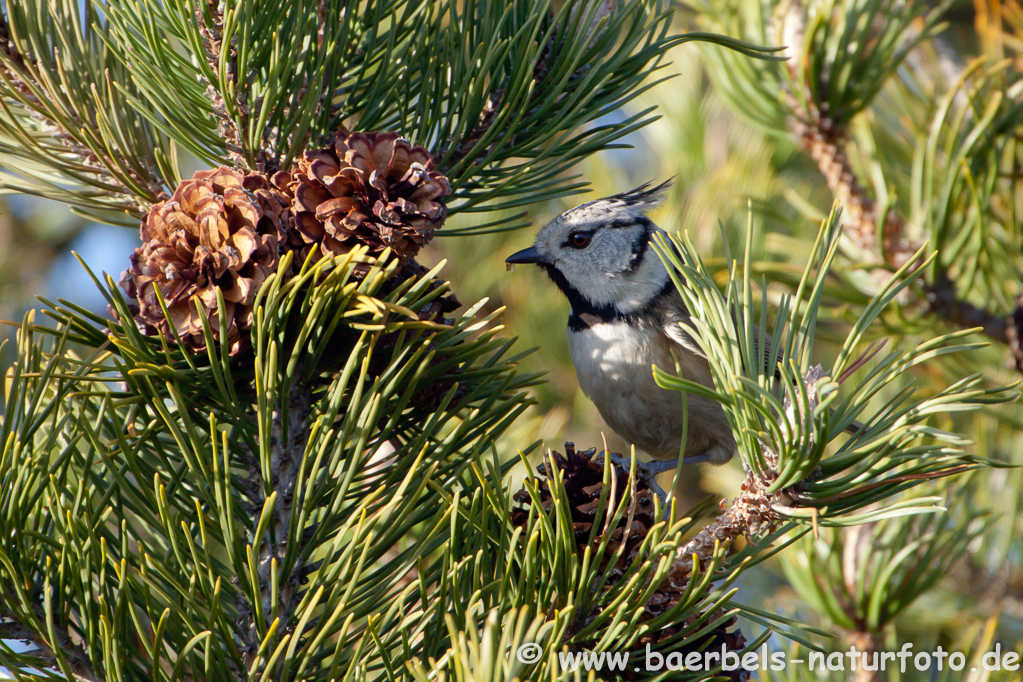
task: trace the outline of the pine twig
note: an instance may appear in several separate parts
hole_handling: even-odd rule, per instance
[[[0,77],[24,107],[28,116],[40,122],[43,131],[78,162],[77,175],[83,171],[97,179],[88,183],[114,195],[119,195],[124,210],[138,219],[149,209],[149,205],[112,173],[108,165],[70,129],[44,113],[44,106],[36,92],[47,92],[44,87],[32,74],[42,68],[38,61],[22,53],[14,39],[6,15],[0,15],[0,51],[4,56],[0,61]],[[142,177],[137,171],[126,166],[126,171],[134,181],[147,190],[157,202],[169,197],[162,184],[153,177]],[[72,114],[74,126],[80,129],[94,127],[92,122],[82,120]]]
[[[956,283],[942,272],[935,282],[926,284],[923,289],[928,305],[928,312],[957,327],[966,329],[980,327],[984,336],[1008,346],[1013,364],[1017,371],[1023,373],[1023,295],[1017,298],[1011,313],[1006,316],[997,315],[958,298]]]
[[[779,526],[793,501],[806,481],[800,481],[795,485],[772,493],[767,491],[776,479],[779,456],[767,443],[760,442],[767,470],[764,474],[749,470],[738,494],[724,513],[698,533],[677,552],[672,579],[685,579],[691,574],[695,566],[707,566],[719,547],[730,543],[742,536],[752,543],[754,537],[771,532]],[[822,365],[816,365],[807,370],[803,378],[810,413],[817,406],[817,384],[824,375]],[[780,418],[792,428],[799,418],[787,394],[782,401],[784,411]]]
[[[877,265],[884,264],[893,268],[901,267],[922,245],[908,241],[905,232],[905,219],[893,209],[889,209],[884,217],[880,243],[877,238],[879,206],[859,181],[844,149],[848,139],[841,125],[824,117],[799,114],[801,110],[793,97],[789,96],[790,105],[797,114],[789,124],[794,136],[817,165],[829,188],[843,206],[844,231],[864,253],[873,256]],[[959,298],[955,284],[944,272],[932,283],[924,283],[923,289],[928,313],[956,327],[965,329],[980,327],[984,336],[1009,346],[1016,369],[1023,373],[1023,297],[1009,316],[1001,316]]]
[[[695,566],[705,566],[710,563],[718,548],[729,544],[741,537],[749,537],[774,528],[781,519],[773,508],[780,502],[791,502],[788,496],[781,492],[770,494],[766,492],[770,483],[750,471],[741,485],[741,490],[721,516],[702,529],[677,552],[672,579],[687,579]]]
[[[1009,345],[1016,357],[1019,366],[1019,352],[1018,340],[1014,334],[1013,319],[1023,320],[1023,310],[1021,302],[1017,302],[1014,312],[1008,317],[996,316],[968,302],[958,299],[955,282],[943,273],[938,278],[936,282],[926,285],[925,290],[930,312],[956,326],[963,328],[982,327],[984,335],[990,338]]]
[[[301,460],[306,448],[310,431],[309,419],[313,411],[313,400],[310,387],[297,383],[290,389],[287,410],[287,427],[285,432],[285,416],[279,407],[274,411],[271,428],[270,475],[270,494],[276,494],[270,532],[260,547],[256,564],[256,571],[262,611],[267,616],[276,610],[280,625],[277,631],[277,639],[291,632],[288,624],[300,601],[301,595],[299,588],[306,572],[301,564],[297,564],[288,576],[279,575],[276,586],[271,582],[275,564],[277,572],[282,570],[284,558],[292,541],[290,534],[293,501]],[[239,634],[245,646],[245,664],[250,667],[255,661],[259,646],[258,628],[253,611],[244,601],[239,608],[240,618]],[[263,474],[257,468],[250,476],[250,484],[255,491],[256,503],[253,508],[258,516],[269,496],[264,495],[264,487],[261,483]],[[277,602],[273,602],[273,593],[276,587]]]
[[[229,157],[234,165],[240,167],[247,166],[239,127],[230,114],[223,93],[233,85],[237,93],[237,100],[234,104],[242,121],[246,120],[249,112],[243,87],[238,87],[236,50],[232,44],[230,60],[223,65],[226,82],[220,82],[216,87],[213,82],[208,82],[205,93],[212,105],[213,111],[218,120],[217,133],[224,143]],[[217,0],[206,0],[206,8],[209,13],[211,21],[207,22],[202,5],[197,3],[195,13],[207,64],[214,76],[219,78],[221,65],[223,16]],[[259,168],[260,172],[271,172],[264,168],[265,160],[264,155],[260,151]]]
[[[803,148],[815,162],[833,194],[843,205],[844,230],[863,252],[896,268],[900,267],[916,251],[907,242],[904,236],[904,223],[894,210],[889,209],[884,217],[880,249],[877,236],[878,206],[860,183],[843,148],[845,137],[843,131],[835,127],[831,121],[826,119],[816,124],[809,124],[801,120],[795,120],[792,125],[793,133]]]

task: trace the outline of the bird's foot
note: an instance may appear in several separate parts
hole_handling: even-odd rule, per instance
[[[637,482],[642,481],[660,500],[662,510],[667,511],[667,494],[656,481],[656,475],[675,468],[676,463],[663,461],[644,462],[637,459],[635,463],[635,475]],[[632,469],[632,458],[608,452],[603,453],[616,465],[622,467],[627,473]]]
[[[676,469],[678,465],[678,460],[655,460],[644,462],[636,459],[636,480],[644,482],[647,486],[660,500],[665,520],[670,512],[667,493],[660,486],[655,479],[657,475]],[[614,464],[623,468],[626,472],[630,471],[632,464],[631,458],[613,453],[605,453]],[[713,458],[710,453],[700,453],[702,454],[688,456],[683,459],[682,464],[686,465],[710,462]],[[603,462],[602,457],[598,454],[599,461]]]
[[[709,452],[687,456],[682,460],[684,465],[705,463],[710,462],[714,459],[713,455]],[[670,466],[673,468],[677,465],[673,461]]]

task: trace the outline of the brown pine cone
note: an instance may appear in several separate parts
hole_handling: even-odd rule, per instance
[[[317,244],[324,256],[343,254],[359,244],[369,245],[372,256],[389,246],[403,262],[413,257],[443,223],[447,212],[442,200],[452,192],[447,178],[436,171],[430,154],[422,147],[412,145],[395,133],[347,133],[339,131],[332,145],[323,149],[306,152],[289,174],[275,175],[275,184],[289,180],[289,189],[294,195],[295,229],[289,233],[288,247],[297,251],[298,261],[302,261]]]
[[[141,224],[142,245],[131,257],[131,267],[123,274],[120,284],[137,306],[133,319],[149,333],[158,332],[172,339],[171,327],[160,306],[156,292],[160,292],[169,311],[173,327],[183,344],[196,351],[205,349],[202,321],[205,317],[218,343],[228,343],[232,356],[247,346],[247,332],[252,322],[252,304],[257,291],[279,262],[279,247],[289,220],[291,197],[260,174],[221,168],[198,172],[179,186],[171,199],[154,205]],[[223,292],[227,322],[227,339],[221,339],[217,308],[217,289]]]
[[[603,466],[595,461],[596,449],[576,452],[573,444],[566,442],[565,455],[551,452],[551,460],[555,468],[561,471],[565,492],[569,501],[578,554],[583,557],[591,530],[595,524],[599,530],[590,546],[594,548],[601,543],[606,514],[613,514],[614,510],[605,510],[603,515],[596,515],[602,490]],[[737,654],[745,648],[746,642],[733,616],[699,637],[683,636],[685,630],[702,630],[707,623],[726,614],[720,610],[707,619],[701,619],[701,614],[647,633],[636,642],[632,655],[642,655],[647,645],[666,656],[670,653],[685,655],[691,652],[716,651],[726,650]],[[630,528],[627,513],[611,531],[611,537],[600,570],[610,572],[605,589],[619,582],[637,554],[650,529],[656,521],[652,493],[643,481],[637,481],[636,503]],[[640,621],[646,622],[663,615],[676,606],[685,595],[688,584],[665,580],[653,593],[644,607],[645,612]],[[512,497],[519,504],[511,510],[511,521],[515,526],[526,528],[532,498],[524,488]],[[546,512],[554,502],[547,481],[553,474],[546,463],[536,467],[542,478],[539,483],[540,501]],[[619,466],[612,466],[612,476],[616,477],[615,488],[619,496],[629,489],[628,473]],[[734,682],[744,682],[749,679],[749,672],[741,669],[721,674]],[[625,547],[621,559],[613,566],[609,566],[609,561],[624,542]],[[628,670],[624,679],[637,679]]]
[[[592,547],[596,548],[602,542],[606,516],[615,512],[606,508],[601,516],[597,515],[602,488],[603,466],[594,459],[597,452],[595,448],[577,453],[572,443],[566,443],[565,457],[552,450],[551,457],[554,467],[562,471],[565,491],[570,503],[578,553],[583,556],[591,530],[595,524],[600,530],[595,534]],[[644,481],[638,480],[633,517],[630,527],[627,513],[623,515],[616,527],[609,529],[611,537],[600,570],[608,568],[607,564],[623,543],[625,547],[617,564],[611,568],[611,577],[607,584],[614,585],[632,562],[649,530],[657,521],[654,514],[653,494]],[[512,509],[511,518],[513,524],[524,528],[527,523],[532,499],[525,489],[516,492],[513,498],[520,506]],[[611,474],[617,479],[615,486],[619,498],[629,490],[629,474],[619,466],[612,466]],[[553,501],[547,481],[542,479],[539,483],[541,502],[545,510],[549,510]],[[537,472],[547,480],[553,475],[546,463],[537,467]]]

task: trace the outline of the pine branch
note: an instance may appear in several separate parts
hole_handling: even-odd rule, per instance
[[[286,409],[276,406],[272,416],[269,477],[265,479],[257,458],[249,457],[248,487],[254,492],[253,513],[257,517],[264,512],[268,499],[274,500],[270,513],[273,524],[258,550],[256,567],[262,611],[268,620],[273,613],[281,621],[274,638],[278,640],[293,633],[291,623],[303,593],[301,585],[311,568],[296,562],[288,576],[279,576],[290,544],[307,544],[309,536],[316,533],[316,528],[309,528],[298,538],[290,537],[292,509],[300,467],[305,454],[310,434],[313,399],[309,384],[296,382],[288,392],[289,404]],[[271,624],[269,620],[256,624],[254,611],[246,601],[239,605],[238,633],[245,649],[245,666],[250,669],[259,662],[260,632],[268,629]]]
[[[905,220],[893,207],[885,212],[880,243],[877,238],[880,207],[860,182],[844,148],[850,143],[842,125],[827,118],[798,111],[799,102],[790,95],[788,100],[798,114],[790,120],[792,134],[817,165],[829,188],[843,207],[843,229],[865,255],[892,268],[901,267],[912,254],[920,250],[922,244],[910,242],[906,237]],[[944,272],[932,283],[921,278],[922,292],[927,304],[927,312],[960,329],[981,328],[982,335],[1009,346],[1018,371],[1023,372],[1023,352],[1016,337],[1009,337],[1015,317],[1023,318],[1023,303],[1018,303],[1013,313],[1006,318],[982,309],[958,297],[956,285]]]
[[[898,67],[928,41],[936,46],[939,79],[952,83],[948,97],[942,97],[927,137],[949,135],[957,141],[955,149],[934,138],[921,142],[925,150],[922,174],[930,183],[938,163],[945,163],[945,177],[938,176],[938,189],[922,185],[914,171],[914,187],[904,195],[914,199],[913,215],[923,215],[924,225],[912,225],[929,238],[930,248],[945,251],[930,271],[920,270],[917,284],[907,292],[907,303],[915,303],[930,317],[954,328],[980,328],[986,337],[1009,346],[1012,363],[1023,372],[1023,301],[1015,301],[1009,314],[971,302],[951,280],[947,270],[962,252],[967,232],[981,228],[972,212],[990,211],[1012,202],[992,199],[993,177],[999,177],[998,160],[1004,151],[998,145],[1017,124],[1019,113],[1006,92],[1006,85],[974,94],[965,85],[965,79],[980,66],[976,62],[949,79],[948,59],[940,39],[938,20],[947,6],[919,2],[893,3],[888,0],[841,0],[830,3],[793,2],[775,6],[775,15],[759,4],[748,13],[738,13],[727,3],[703,0],[697,4],[710,27],[757,41],[783,43],[787,60],[784,70],[762,61],[739,60],[724,51],[709,55],[716,84],[735,110],[764,128],[791,136],[816,165],[830,190],[843,207],[843,229],[857,250],[856,258],[885,274],[902,266],[923,245],[921,239],[912,235],[906,215],[893,207],[881,206],[861,182],[849,158],[849,126],[855,117],[869,108],[889,84],[900,82]],[[953,101],[971,107],[976,126],[970,131],[959,130],[970,116],[946,119]],[[1005,288],[1004,273],[993,273],[991,287]],[[981,83],[994,79],[1001,67],[995,66],[981,76]],[[906,88],[918,97],[918,86],[911,76]],[[985,263],[988,251],[983,251],[970,257]],[[907,102],[897,102],[895,116],[901,116]],[[1014,215],[1002,215],[1000,222],[1011,225]],[[946,161],[935,157],[939,152],[953,155]],[[1011,226],[1000,230],[1011,235]]]
[[[877,237],[880,208],[864,186],[860,183],[844,149],[849,142],[843,131],[827,118],[808,125],[804,121],[813,117],[799,117],[792,120],[792,132],[803,148],[815,162],[833,194],[843,207],[843,229],[865,255],[892,268],[901,267],[912,254],[920,250],[922,244],[910,242],[906,236],[905,219],[892,207],[885,213],[879,245]],[[920,277],[921,291],[928,313],[959,329],[980,328],[980,333],[995,341],[1008,345],[1017,371],[1023,372],[1023,349],[1020,345],[1019,332],[1023,327],[1017,320],[1023,320],[1023,301],[1018,302],[1011,315],[1002,316],[959,298],[955,282],[942,271],[932,283]]]
[[[923,244],[909,242],[905,233],[905,219],[892,208],[885,213],[880,245],[877,239],[878,205],[859,181],[843,148],[849,142],[844,135],[835,133],[827,120],[814,126],[793,120],[793,133],[817,165],[836,198],[841,202],[848,220],[843,222],[843,228],[864,253],[892,268],[901,267]],[[1017,303],[1012,313],[1005,317],[959,298],[956,283],[941,271],[932,283],[920,277],[921,292],[928,313],[959,329],[979,328],[984,336],[1008,346],[1016,369],[1023,373],[1023,349],[1020,345],[1019,332],[1023,327],[1017,320],[1023,320],[1023,300]]]
[[[813,45],[802,51],[798,48],[805,45],[806,18],[801,3],[795,2],[789,5],[783,20],[784,37],[789,46],[788,81],[782,84],[785,101],[791,113],[787,121],[791,134],[816,164],[832,193],[843,207],[843,229],[862,254],[876,264],[898,269],[923,245],[908,238],[905,218],[894,209],[881,207],[860,182],[847,154],[849,142],[846,126],[851,113],[848,107],[835,106],[832,100],[840,98],[834,91],[848,86],[842,83],[815,84],[810,80],[815,69],[808,67],[807,60],[821,60],[821,46]],[[958,296],[957,287],[944,270],[940,270],[929,282],[921,271],[920,287],[914,289],[926,304],[927,313],[958,329],[980,328],[982,334],[1009,347],[1016,368],[1023,373],[1023,351],[1014,333],[1013,320],[1017,317],[1023,318],[1023,303],[1017,303],[1015,311],[1006,317],[980,308]],[[922,28],[912,23],[906,23],[902,30],[901,46],[880,76],[870,76],[882,83],[914,46],[932,33],[937,12],[933,12]],[[827,64],[820,72],[827,74],[838,68],[837,64]],[[901,21],[916,12],[908,5]],[[858,40],[871,40],[869,31]],[[804,91],[794,91],[798,84],[804,84]],[[858,106],[864,107],[871,102],[863,99]]]
[[[790,133],[816,164],[832,193],[841,203],[843,210],[843,229],[866,257],[895,268],[901,267],[909,256],[917,251],[920,245],[910,245],[905,241],[903,219],[889,209],[884,216],[879,245],[878,240],[879,207],[858,179],[846,152],[848,142],[847,125],[852,115],[869,104],[869,100],[855,100],[853,94],[842,93],[843,86],[853,91],[860,87],[856,81],[832,82],[828,77],[841,64],[826,64],[821,71],[820,82],[813,81],[815,71],[806,62],[820,59],[819,52],[830,45],[827,38],[822,39],[823,45],[806,42],[807,10],[801,2],[791,2],[781,20],[783,39],[788,47],[786,67],[788,80],[782,83],[783,98],[789,110],[787,121]],[[898,48],[880,75],[872,74],[863,80],[881,82],[908,54],[908,46],[916,43],[929,28],[922,31],[910,22],[896,32]],[[814,34],[825,32],[818,27],[821,22],[830,22],[832,17],[815,15]],[[872,29],[853,36],[860,41],[877,40]],[[910,4],[896,20],[903,23],[916,12]],[[854,15],[845,21],[856,22],[858,15]],[[849,46],[840,42],[839,49]],[[876,46],[872,53],[880,51]]]
[[[212,104],[212,110],[218,121],[217,133],[223,141],[229,158],[238,166],[246,167],[245,150],[238,126],[230,114],[223,93],[236,91],[236,99],[230,108],[238,112],[244,127],[249,115],[244,87],[239,87],[237,80],[237,51],[235,45],[231,45],[226,62],[222,63],[223,46],[222,41],[223,17],[220,0],[207,0],[196,4],[194,12],[202,42],[202,47],[207,65],[216,80],[216,84],[205,78],[207,85],[205,94]],[[276,168],[270,170],[265,168],[265,159],[262,155],[257,164],[260,172],[273,172]]]
[[[92,74],[93,65],[106,63],[92,32],[92,5],[86,2],[85,33],[77,31],[41,36],[34,32],[46,33],[49,22],[77,24],[82,21],[77,9],[62,8],[36,24],[35,9],[13,5],[0,18],[0,91],[4,104],[0,119],[0,151],[9,174],[1,182],[6,190],[49,197],[65,201],[86,214],[113,222],[125,222],[125,213],[137,220],[152,203],[168,197],[148,131],[131,120],[114,123],[108,119],[110,102],[119,102],[115,81],[118,71],[107,66]],[[50,54],[33,54],[24,48],[52,45]]]

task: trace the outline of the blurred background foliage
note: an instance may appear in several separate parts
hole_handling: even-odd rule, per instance
[[[534,389],[538,402],[503,441],[507,444],[540,438],[553,447],[567,440],[594,446],[603,434],[612,450],[626,450],[579,390],[565,342],[566,301],[538,268],[505,271],[504,257],[530,244],[542,223],[579,202],[629,189],[646,181],[676,178],[665,202],[651,217],[665,230],[688,230],[707,261],[724,270],[727,243],[742,244],[748,223],[753,227],[757,275],[779,291],[803,270],[813,238],[836,196],[815,162],[779,119],[765,121],[752,99],[744,112],[742,96],[729,86],[729,60],[720,47],[680,45],[655,77],[673,77],[644,93],[615,116],[622,120],[655,105],[660,118],[622,140],[632,146],[592,156],[573,170],[591,183],[591,192],[529,207],[530,228],[446,239],[442,230],[420,258],[428,267],[447,259],[445,273],[463,303],[488,298],[484,311],[506,307],[505,324],[522,348],[538,348],[521,363],[524,371],[546,372],[546,382]],[[784,562],[775,558],[741,582],[739,600],[840,633],[866,626],[883,630],[884,642],[916,640],[918,650],[938,644],[976,643],[980,652],[1001,641],[1013,649],[1023,638],[1023,514],[1018,513],[1023,469],[997,468],[977,471],[957,481],[956,503],[946,513],[920,524],[942,529],[940,572],[923,575],[900,563],[919,590],[917,598],[861,624],[842,619],[862,606],[842,585],[814,585],[815,562],[855,561],[857,547],[878,561],[889,561],[907,532],[918,538],[922,529],[864,527],[854,539],[840,530],[802,539]],[[981,69],[996,69],[1010,82],[1023,68],[1023,7],[1013,0],[959,1],[948,7],[943,31],[915,47],[865,108],[847,121],[850,162],[881,205],[892,205],[913,223],[915,154],[944,98],[968,121],[971,97],[983,108],[993,95],[970,85],[955,87],[980,56],[986,59]],[[103,314],[105,306],[70,253],[76,250],[94,270],[119,275],[138,239],[136,230],[95,224],[48,200],[0,196],[0,319],[17,320],[33,305],[32,294],[67,298]],[[972,453],[1010,464],[1023,465],[1023,424],[1017,403],[975,413],[938,415],[939,424],[973,439]],[[821,313],[820,337],[838,339],[877,285],[854,248],[849,248]],[[937,359],[916,369],[922,386],[938,390],[973,371],[984,371],[993,384],[1016,377],[1004,347],[996,344],[967,358]],[[907,299],[905,309],[889,314],[874,332],[894,346],[913,346],[949,328],[925,307]],[[682,508],[709,494],[732,495],[743,476],[737,460],[726,467],[693,469],[692,499],[679,502]],[[984,300],[1006,311],[1021,289],[1011,267],[1000,273],[981,247],[978,268],[990,281],[977,289]],[[679,5],[674,30],[716,30],[733,35],[717,11],[730,3]],[[495,221],[494,215],[459,213],[444,228],[453,230]],[[979,235],[995,249],[1020,249],[1015,236]],[[994,206],[1017,221],[1019,205]],[[1016,183],[1021,172],[1018,159],[1006,181]],[[821,343],[822,363],[837,350]],[[791,671],[776,679],[800,679],[805,672]],[[834,587],[833,599],[824,599],[819,591]],[[1000,263],[1020,262],[1017,250]],[[766,36],[766,43],[779,44],[781,36]],[[779,68],[765,62],[748,68]]]

